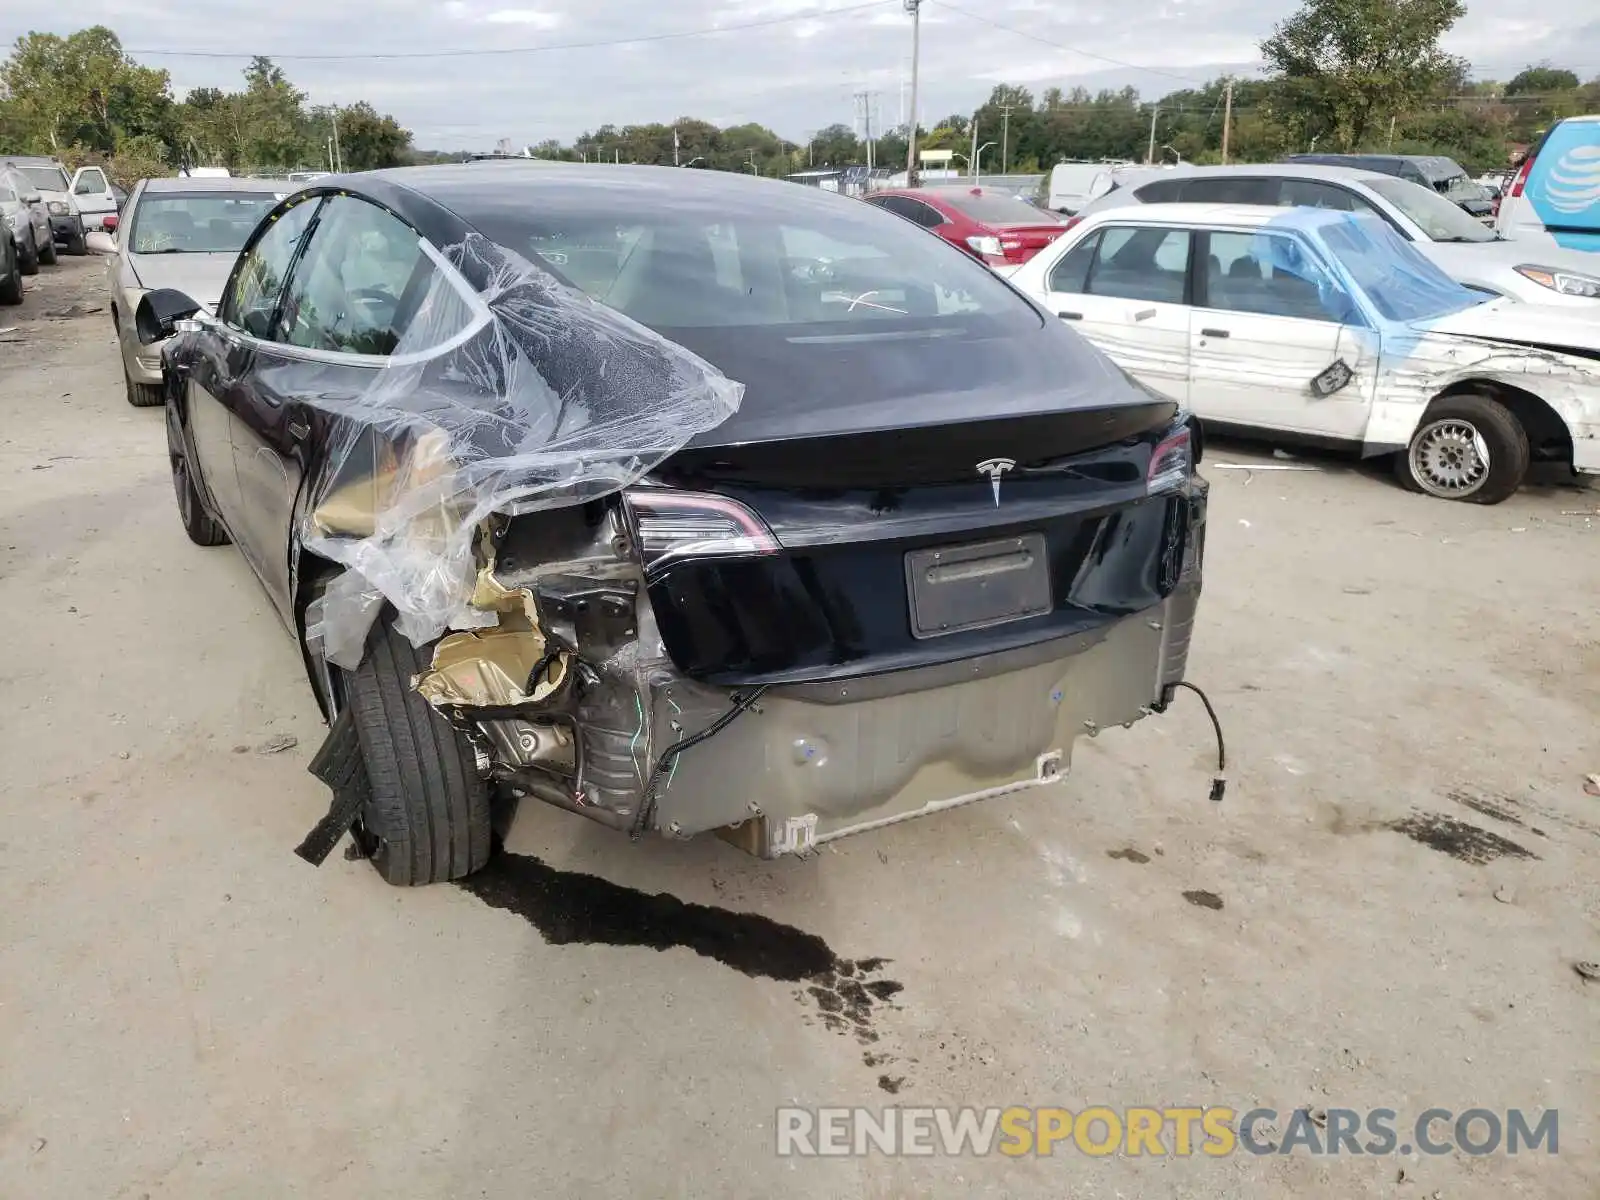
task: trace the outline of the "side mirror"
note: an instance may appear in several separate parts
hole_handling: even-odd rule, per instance
[[[90,231],[85,236],[85,246],[91,253],[105,255],[115,255],[119,249],[115,236],[109,233],[100,231]]]
[[[171,288],[149,291],[139,301],[135,317],[136,333],[142,345],[149,345],[172,336],[177,330],[177,322],[192,317],[201,310],[201,305],[183,292]]]

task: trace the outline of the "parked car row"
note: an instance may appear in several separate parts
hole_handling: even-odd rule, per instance
[[[1430,177],[1416,183],[1394,171],[1307,162],[1114,170],[1103,190],[1022,263],[986,260],[1049,314],[1071,325],[1152,391],[1186,406],[1207,424],[1346,449],[1365,457],[1392,455],[1401,482],[1436,497],[1495,504],[1514,493],[1535,461],[1555,461],[1577,472],[1600,474],[1600,255],[1586,249],[1575,220],[1600,221],[1600,147],[1570,137],[1547,140],[1560,165],[1525,168],[1520,178],[1555,182],[1527,189],[1569,224],[1512,242],[1467,213]],[[933,232],[960,235],[961,225],[946,219]],[[905,191],[901,204],[933,202]]]
[[[148,179],[137,184],[126,205],[120,226],[114,231],[97,231],[86,235],[91,249],[109,256],[106,266],[110,316],[120,344],[127,401],[138,408],[162,404],[160,351],[141,344],[134,330],[139,298],[157,289],[176,288],[193,297],[208,312],[215,311],[240,250],[268,210],[299,186],[283,180],[203,176]]]
[[[64,167],[54,159],[12,155],[0,161],[0,304],[17,305],[23,301],[22,277],[36,274],[41,266],[55,265],[59,251],[79,256],[87,252],[86,233],[90,230],[114,229],[123,196],[100,166],[85,166],[69,178]]]

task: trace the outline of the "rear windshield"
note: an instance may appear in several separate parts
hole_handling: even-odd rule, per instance
[[[1040,319],[1034,309],[976,260],[907,221],[867,204],[797,188],[742,198],[736,208],[714,196],[631,197],[619,188],[604,188],[471,216],[472,223],[487,237],[514,250],[596,299],[654,328],[778,327],[797,332],[807,327],[842,326],[892,334],[897,327],[927,328],[929,324],[1038,328]]]
[[[280,199],[276,193],[226,192],[218,193],[170,193],[146,194],[137,204],[129,237],[129,250],[137,254],[237,252],[263,217]]]
[[[1027,224],[1054,223],[1058,219],[1052,214],[1038,208],[1014,196],[988,192],[975,196],[969,191],[931,192],[937,198],[975,221],[992,226]]]
[[[67,178],[61,169],[47,166],[21,166],[17,168],[36,188],[47,191],[66,192],[69,186]]]
[[[1464,211],[1453,201],[1427,187],[1397,178],[1383,176],[1364,179],[1363,183],[1392,204],[1421,229],[1429,240],[1437,242],[1484,242],[1498,240],[1498,234]]]

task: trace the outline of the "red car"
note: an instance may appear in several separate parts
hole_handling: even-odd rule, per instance
[[[953,185],[876,191],[864,197],[865,201],[911,220],[992,266],[1014,266],[1025,262],[1065,232],[1067,225],[1053,214],[1013,196],[976,186]]]

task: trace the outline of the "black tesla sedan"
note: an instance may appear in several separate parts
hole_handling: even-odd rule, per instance
[[[832,838],[1062,778],[1076,737],[1162,710],[1182,678],[1200,583],[1205,487],[1194,471],[1198,440],[1176,403],[1150,392],[976,261],[893,215],[839,195],[734,174],[600,165],[496,163],[412,168],[322,179],[278,204],[244,246],[215,314],[172,292],[150,293],[140,305],[141,339],[162,343],[166,423],[179,512],[193,542],[238,545],[296,639],[331,732],[312,767],[335,791],[315,860],[346,830],[392,884],[459,878],[488,860],[494,799],[529,794],[629,833],[685,837],[710,830],[763,857],[807,850]]]

